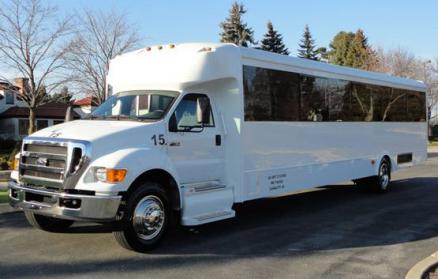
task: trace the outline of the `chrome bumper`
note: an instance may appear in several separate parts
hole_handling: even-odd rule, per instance
[[[38,214],[65,219],[80,221],[111,221],[115,219],[121,200],[121,196],[99,196],[72,194],[62,193],[24,187],[14,181],[9,181],[9,202],[12,207],[27,211],[31,211]],[[61,201],[70,202],[74,200],[79,205],[78,208],[72,208],[61,205]],[[44,201],[35,201],[26,197],[28,195],[44,198]]]

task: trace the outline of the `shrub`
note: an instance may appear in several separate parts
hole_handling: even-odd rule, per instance
[[[12,139],[6,139],[0,138],[0,149],[3,150],[12,150],[15,146],[17,142],[18,141],[16,141]]]
[[[9,164],[7,161],[2,161],[0,164],[0,169],[3,170],[8,170],[10,169]]]

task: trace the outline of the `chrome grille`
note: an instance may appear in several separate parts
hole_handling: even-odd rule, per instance
[[[68,148],[66,144],[33,143],[24,143],[21,156],[20,169],[20,174],[21,180],[32,184],[36,186],[62,187],[66,172],[66,168],[68,164]]]
[[[61,190],[74,189],[79,179],[86,169],[90,162],[91,146],[90,142],[81,140],[54,138],[28,137],[23,140],[19,169],[19,181],[23,182],[23,186],[31,188],[37,188],[42,187],[53,190]]]

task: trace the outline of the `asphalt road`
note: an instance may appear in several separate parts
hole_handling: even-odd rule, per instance
[[[364,193],[351,184],[325,187],[317,190],[277,199],[252,202],[238,211],[238,218],[194,228],[181,228],[171,234],[159,249],[149,254],[139,254],[121,249],[113,239],[110,227],[91,224],[76,225],[69,233],[62,234],[48,233],[32,229],[26,222],[22,213],[8,213],[0,215],[0,278],[53,278],[57,277],[94,278],[250,278],[403,278],[409,269],[417,262],[438,250],[438,153],[434,153],[426,164],[397,173],[393,178],[392,191],[384,195],[379,195]]]

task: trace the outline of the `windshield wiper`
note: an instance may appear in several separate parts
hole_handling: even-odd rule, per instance
[[[104,116],[103,119],[114,119],[118,120],[123,119],[134,119],[130,116],[124,115],[110,115],[108,116]]]

